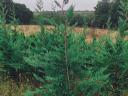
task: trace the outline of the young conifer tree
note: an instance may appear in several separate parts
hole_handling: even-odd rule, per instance
[[[5,18],[7,14],[6,14],[8,10],[6,9],[6,5],[5,7],[3,1],[1,1],[0,4],[0,64],[2,64],[4,70],[6,70],[7,74],[8,72],[10,77],[10,75],[15,77],[15,79],[19,79],[18,77],[20,72],[22,71],[20,70],[24,70],[26,65],[24,66],[25,63],[23,59],[24,51],[23,53],[24,45],[24,39],[25,39],[24,35],[19,33],[15,30],[13,30],[13,27],[14,23],[6,24],[6,18]],[[11,17],[13,21],[15,19],[16,22],[15,15],[14,17],[15,13],[14,14],[12,9],[12,13],[9,14],[11,14],[10,19]]]
[[[97,68],[94,61],[96,57],[94,53],[98,54],[97,50],[95,48],[95,43],[88,45],[85,41],[85,35],[81,34],[76,34],[71,31],[68,27],[68,22],[65,22],[65,24],[56,25],[54,29],[49,32],[47,30],[43,30],[43,32],[38,33],[35,38],[36,40],[33,41],[34,47],[30,47],[30,50],[34,50],[29,52],[33,55],[29,55],[26,59],[27,63],[32,65],[36,68],[41,68],[42,71],[42,68],[45,74],[44,78],[38,74],[33,74],[37,80],[43,83],[42,87],[38,88],[34,91],[33,92],[27,91],[25,95],[28,96],[40,95],[47,96],[98,96],[103,95],[108,92],[106,92],[106,88],[105,86],[108,82],[108,77],[109,75],[104,73],[106,69],[106,67],[101,67]],[[69,21],[73,16],[73,7],[70,7],[68,11],[67,12],[67,21]],[[57,3],[59,7],[60,5],[57,1],[56,3]],[[48,20],[51,22],[53,21]],[[100,54],[99,57],[100,59]]]

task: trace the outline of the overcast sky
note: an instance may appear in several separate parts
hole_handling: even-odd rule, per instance
[[[65,7],[66,10],[69,6],[74,5],[75,6],[75,10],[82,10],[80,11],[85,10],[94,10],[94,8],[98,2],[98,1],[102,1],[100,0],[69,0],[69,4]],[[36,6],[36,1],[38,0],[12,0],[15,2],[24,4],[33,11],[35,10]],[[52,5],[54,4],[53,1],[55,0],[42,0],[44,3],[44,10],[52,10]],[[61,2],[64,0],[58,0],[57,1]],[[58,9],[57,7],[56,9]]]

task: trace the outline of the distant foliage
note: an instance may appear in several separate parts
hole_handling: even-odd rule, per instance
[[[31,11],[27,8],[25,8],[27,7],[23,4],[14,3],[15,14],[17,19],[18,19],[20,24],[30,24],[32,19],[33,19],[33,12]]]
[[[78,15],[74,15],[71,21],[70,20],[70,25],[71,25],[82,26],[80,27],[84,26],[84,21],[85,17],[79,14]]]
[[[108,27],[107,26],[106,24],[108,20],[109,18],[111,23],[111,28],[117,28],[118,26],[118,22],[120,14],[119,10],[120,12],[120,1],[122,0],[103,0],[99,2],[95,8],[95,16],[94,20],[95,18],[93,25],[97,27],[104,28]]]
[[[6,19],[6,23],[9,23],[14,20],[12,20],[13,18],[12,17],[14,14],[16,18],[19,22],[19,24],[30,24],[31,21],[33,17],[33,15],[32,11],[31,11],[23,4],[13,3],[13,1],[11,0],[3,0],[3,7],[5,11]]]
[[[120,1],[122,0],[113,0],[113,2],[111,4],[110,14],[112,25],[112,27],[117,27],[118,26],[118,22],[120,14],[119,12],[120,10]]]
[[[83,27],[85,23],[85,19],[87,19],[86,23],[90,26],[93,26],[91,24],[94,18],[94,14],[92,13],[88,15],[89,14],[82,15],[84,14],[75,13],[75,11],[73,17],[69,20],[70,26],[75,25],[76,26]],[[49,12],[45,11],[47,12],[43,12],[42,17],[47,19],[52,18],[52,20],[56,21],[57,24],[63,24],[64,23],[66,18],[66,14],[64,15],[63,16],[62,12],[53,12],[51,11]],[[32,23],[35,24],[39,24],[39,15],[35,15],[33,20]],[[44,20],[43,23],[45,25],[52,25],[46,20]]]
[[[67,29],[67,24],[55,24],[57,25],[54,30],[52,30],[49,34],[47,31],[43,30],[38,34],[36,36],[38,43],[36,46],[37,49],[40,49],[40,51],[36,51],[33,53],[31,53],[35,55],[30,55],[25,59],[29,61],[28,64],[36,65],[36,67],[39,66],[43,66],[45,74],[45,78],[41,78],[39,75],[35,74],[36,79],[41,82],[43,86],[33,91],[28,90],[25,95],[26,96],[42,95],[45,96],[87,96],[123,96],[124,92],[128,89],[127,83],[128,74],[127,76],[128,68],[128,57],[127,59],[128,53],[127,55],[128,49],[128,42],[124,40],[125,35],[126,36],[125,32],[127,32],[127,26],[124,25],[128,23],[123,18],[122,16],[119,21],[120,22],[119,27],[119,33],[120,33],[115,40],[115,42],[108,36],[103,37],[98,40],[94,38],[93,42],[88,44],[85,40],[84,34],[75,35],[77,34],[72,33],[72,31]],[[41,58],[39,59],[33,57],[36,57]],[[127,2],[122,2],[122,4],[123,4]],[[31,58],[35,58],[31,62],[32,59]]]
[[[109,17],[109,13],[111,5],[110,7],[110,0],[103,0],[99,2],[98,2],[97,6],[95,8],[95,19],[94,24],[96,27],[100,27],[105,28],[106,27],[106,23]]]

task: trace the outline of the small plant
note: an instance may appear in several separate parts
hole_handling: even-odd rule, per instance
[[[109,75],[104,73],[106,69],[106,67],[102,68],[102,67],[97,68],[96,70],[96,66],[93,60],[95,57],[95,55],[93,55],[94,49],[93,51],[93,46],[86,44],[84,35],[83,37],[82,35],[84,34],[76,35],[68,29],[68,22],[65,22],[65,24],[61,24],[56,26],[51,32],[47,32],[46,30],[42,30],[42,32],[37,34],[35,39],[32,44],[33,44],[30,48],[30,55],[27,57],[25,57],[26,62],[36,68],[40,68],[43,71],[45,75],[43,78],[38,74],[33,74],[36,79],[40,82],[41,82],[43,86],[39,88],[38,88],[34,91],[27,91],[25,95],[28,96],[40,95],[47,96],[84,96],[87,94],[90,96],[100,95],[104,94],[104,93],[106,89],[105,85],[107,85]],[[72,8],[71,6],[67,12],[67,20],[69,21],[73,16],[73,7]],[[97,90],[95,89],[97,86]],[[92,50],[89,49],[92,48]],[[39,71],[38,69],[36,70]]]

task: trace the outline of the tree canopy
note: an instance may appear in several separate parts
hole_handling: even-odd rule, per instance
[[[103,0],[99,2],[98,2],[97,6],[95,8],[95,26],[98,27],[105,27],[106,26],[105,21],[106,23],[109,17],[110,9],[109,11],[110,7],[110,0]]]
[[[119,14],[119,10],[120,0],[103,0],[99,2],[98,2],[97,6],[95,8],[95,24],[93,24],[97,27],[102,27],[103,28],[108,26],[106,24],[107,22],[110,17],[111,24],[112,22],[112,27],[117,27],[118,25]]]
[[[26,7],[24,4],[21,4],[15,3],[14,6],[16,17],[20,22],[22,24],[29,24],[30,23],[32,18],[33,18],[33,13],[27,8]]]
[[[11,0],[4,0],[4,4],[3,2],[4,7],[6,10],[6,22],[9,23],[11,22],[12,18],[12,17],[10,16],[15,15],[16,19],[18,20],[20,24],[29,24],[30,23],[32,18],[33,18],[33,12],[28,9],[24,4],[15,3]]]

